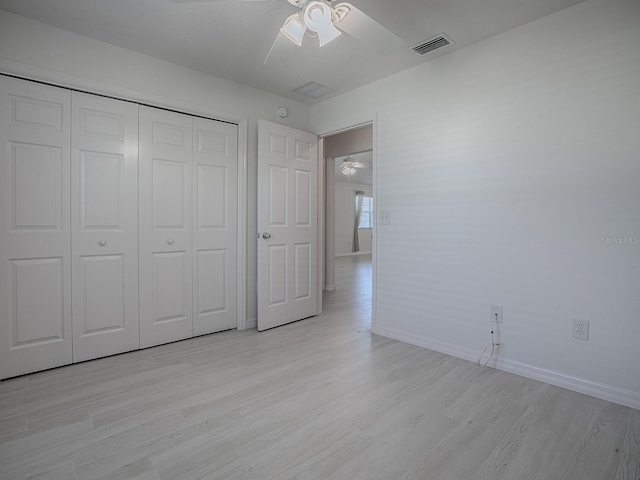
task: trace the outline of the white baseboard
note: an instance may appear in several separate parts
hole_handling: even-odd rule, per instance
[[[497,369],[581,393],[636,409],[640,409],[640,393],[605,384],[599,383],[565,374],[536,367],[507,359],[498,358],[496,362],[492,365]],[[429,338],[418,336],[390,328],[375,326],[374,333],[397,340],[471,361],[477,362],[480,352],[444,342],[435,341]]]
[[[246,323],[246,329],[256,329],[257,327],[257,318],[255,317],[251,318],[247,318]]]
[[[370,255],[373,253],[370,251],[364,252],[360,251],[362,252],[358,252],[342,253],[333,255],[337,258],[340,257],[352,256],[361,255]]]

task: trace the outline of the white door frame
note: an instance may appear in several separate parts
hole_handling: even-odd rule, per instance
[[[317,126],[314,132],[319,136],[318,167],[319,186],[318,193],[318,216],[319,220],[318,237],[318,256],[319,260],[318,275],[319,290],[324,287],[325,253],[325,217],[326,191],[325,184],[327,163],[324,157],[324,138],[366,126],[371,125],[373,130],[373,139],[372,143],[373,155],[373,197],[376,198],[378,187],[378,116],[377,111],[357,117],[344,119],[339,122]],[[372,291],[371,328],[372,332],[376,333],[377,301],[377,267],[376,269],[378,220],[376,215],[374,222],[372,245]],[[320,291],[319,301],[320,305],[319,314],[322,310],[321,307],[322,291]]]
[[[232,123],[238,124],[238,216],[237,239],[238,243],[237,270],[237,329],[242,330],[247,328],[246,303],[247,292],[246,285],[247,227],[247,181],[248,173],[247,160],[248,138],[248,118],[201,105],[165,97],[147,92],[122,87],[90,79],[53,71],[8,60],[0,59],[0,73],[28,80],[39,82],[92,94],[96,94],[145,105]]]

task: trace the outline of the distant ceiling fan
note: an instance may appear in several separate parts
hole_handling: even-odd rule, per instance
[[[369,162],[361,162],[357,161],[350,156],[348,156],[342,160],[337,159],[335,162],[336,166],[342,168],[342,173],[349,176],[355,174],[358,169],[372,169],[372,164]]]
[[[398,50],[404,45],[404,41],[392,32],[351,4],[346,2],[335,4],[333,0],[286,0],[300,10],[286,19],[264,63],[284,48],[281,39],[286,39],[301,47],[305,34],[312,37],[317,37],[321,47],[340,36],[343,31],[384,56],[388,56]],[[277,1],[275,0],[168,0],[173,3],[207,3],[229,1]]]

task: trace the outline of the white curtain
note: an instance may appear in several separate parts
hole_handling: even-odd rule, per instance
[[[359,252],[359,248],[358,227],[361,221],[364,192],[362,191],[355,191],[356,198],[355,207],[355,221],[353,237],[352,246],[352,252]]]

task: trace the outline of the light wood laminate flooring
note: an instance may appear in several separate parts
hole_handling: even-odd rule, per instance
[[[228,479],[394,479],[457,480],[474,479],[640,480],[640,411],[618,405],[372,334],[370,330],[371,256],[337,258],[335,292],[326,293],[323,315],[265,332],[230,331],[20,377],[0,383],[0,478],[4,480],[38,479],[61,480],[118,479],[147,480]]]

